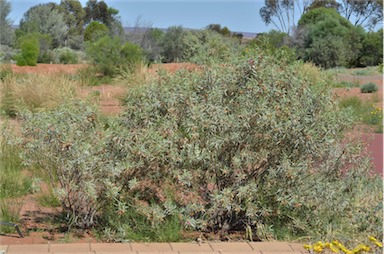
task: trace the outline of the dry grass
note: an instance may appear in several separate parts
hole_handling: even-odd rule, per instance
[[[128,69],[121,70],[119,75],[114,79],[114,83],[121,86],[126,87],[128,87],[146,84],[154,80],[156,76],[156,73],[145,63],[139,63],[134,66]]]
[[[54,108],[61,103],[75,97],[76,93],[76,89],[78,86],[77,82],[70,80],[70,78],[64,74],[55,75],[31,74],[29,75],[9,75],[2,80],[0,88],[1,108],[4,113],[10,116],[14,116],[23,109],[28,109],[32,111],[37,111]]]

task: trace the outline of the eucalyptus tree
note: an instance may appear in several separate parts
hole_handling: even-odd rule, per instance
[[[19,34],[22,35],[28,33],[32,33],[36,32],[42,34],[46,34],[50,35],[52,39],[52,43],[53,47],[64,46],[66,43],[65,39],[68,33],[69,29],[68,25],[66,24],[64,14],[60,12],[57,4],[53,3],[46,3],[37,5],[29,9],[24,15],[20,22],[20,30]]]
[[[68,32],[67,37],[68,43],[71,48],[78,49],[82,48],[83,41],[84,25],[84,21],[86,14],[79,0],[62,0],[59,6],[60,12],[64,14],[64,20],[68,27]]]
[[[12,46],[14,39],[14,32],[12,28],[12,21],[8,16],[10,13],[12,8],[10,2],[6,0],[0,0],[0,45],[3,45]]]

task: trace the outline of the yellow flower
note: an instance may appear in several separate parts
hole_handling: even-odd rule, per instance
[[[309,245],[306,244],[302,246],[307,250],[313,249],[312,248],[312,246],[310,245]]]
[[[330,243],[329,246],[329,248],[332,252],[337,253],[339,252],[339,250],[337,246],[338,245],[336,245],[332,243]]]
[[[369,246],[368,246],[364,244],[359,244],[359,245],[351,251],[354,253],[359,253],[361,251],[368,251],[370,250]]]
[[[369,240],[379,247],[382,248],[383,246],[384,245],[375,238],[376,237],[370,236],[369,235]]]
[[[319,253],[323,251],[323,248],[319,245],[315,245],[317,246],[313,246],[313,248],[314,252],[318,252]]]

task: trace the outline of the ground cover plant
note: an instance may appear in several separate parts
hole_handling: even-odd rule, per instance
[[[369,174],[370,165],[368,160],[359,156],[359,145],[341,143],[343,131],[348,129],[352,122],[350,109],[343,110],[333,98],[329,83],[324,79],[309,75],[317,71],[300,63],[270,56],[255,47],[225,64],[206,66],[195,72],[181,70],[173,74],[159,72],[157,77],[140,86],[132,86],[125,100],[125,110],[121,116],[111,119],[101,118],[94,107],[74,101],[49,111],[23,114],[25,140],[24,161],[51,176],[54,193],[61,202],[71,227],[94,228],[104,239],[112,241],[139,240],[165,241],[180,239],[180,230],[193,230],[218,233],[224,237],[232,231],[248,231],[248,240],[290,240],[302,237],[325,240],[337,239],[352,243],[367,235],[382,236],[381,201],[382,186],[380,178]]]
[[[378,87],[375,83],[371,82],[361,85],[361,92],[364,93],[373,93],[378,91]]]

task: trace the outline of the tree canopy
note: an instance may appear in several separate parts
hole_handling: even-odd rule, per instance
[[[52,42],[54,47],[60,46],[64,46],[66,37],[68,33],[69,28],[65,21],[64,13],[60,13],[58,6],[54,3],[48,3],[46,4],[40,4],[33,7],[28,10],[24,15],[20,23],[20,28],[21,34],[31,33],[38,32],[36,33],[47,34],[52,37]]]
[[[383,2],[380,0],[367,0],[363,1],[359,0],[265,0],[265,4],[259,11],[261,17],[266,25],[272,24],[280,31],[290,33],[295,25],[295,16],[298,12],[301,15],[318,8],[328,8],[336,10],[341,15],[348,20],[351,21],[354,26],[358,26],[360,25],[369,30],[372,30],[377,24],[383,20]]]
[[[13,40],[14,34],[12,27],[12,22],[8,16],[10,14],[11,10],[11,3],[6,0],[0,0],[0,45],[5,45],[10,46],[13,44]]]

